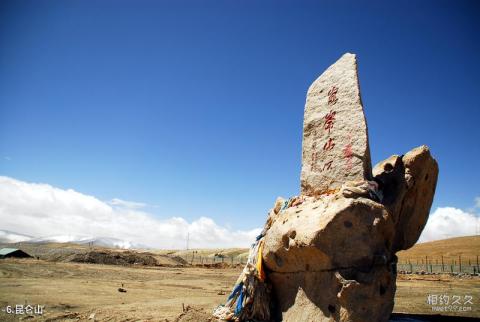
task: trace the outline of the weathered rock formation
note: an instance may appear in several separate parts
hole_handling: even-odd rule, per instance
[[[272,285],[275,319],[285,321],[387,321],[393,308],[395,291],[397,251],[411,247],[418,239],[428,217],[437,181],[438,167],[426,146],[416,148],[402,156],[395,155],[375,166],[372,174],[366,123],[360,98],[355,55],[346,54],[312,84],[308,92],[305,112],[301,185],[301,196],[288,204],[279,199],[270,212],[265,231],[263,251],[263,261],[267,271],[267,281]]]
[[[325,71],[308,89],[304,114],[304,124],[301,181],[301,194],[309,196],[322,194],[330,190],[340,188],[343,182],[367,179],[371,179],[372,173],[367,128],[361,100],[357,72],[356,55],[347,53]]]

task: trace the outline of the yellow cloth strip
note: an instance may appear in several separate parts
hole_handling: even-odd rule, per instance
[[[256,267],[258,274],[258,278],[262,281],[264,281],[266,276],[265,277],[265,272],[263,266],[262,259],[263,241],[262,239],[258,248],[257,260]]]

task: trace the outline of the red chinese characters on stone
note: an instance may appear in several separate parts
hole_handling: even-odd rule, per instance
[[[324,151],[328,151],[333,149],[335,145],[334,140],[333,138],[329,137],[323,148]]]
[[[312,165],[312,170],[315,171],[322,172],[328,170],[332,167],[333,161],[334,160],[330,161],[324,163],[323,166],[321,164],[317,164],[317,156],[312,155],[313,158],[314,156],[314,161]],[[315,152],[314,154],[316,154]]]
[[[328,137],[326,141],[323,146],[323,151],[329,151],[335,148],[334,138],[330,137],[331,131],[334,125],[336,118],[337,111],[331,110],[324,118],[324,122],[323,126],[325,131],[328,131]],[[311,170],[321,172],[332,169],[333,160],[326,162],[323,164],[317,164],[320,156],[320,152],[315,151],[317,147],[316,143],[313,143],[312,148],[313,152],[311,156],[312,160]],[[338,90],[337,86],[333,86],[328,92],[328,105],[334,105],[338,100],[337,96]],[[313,135],[316,136],[316,130]]]
[[[311,156],[312,160],[311,170],[316,171],[320,170],[318,168],[317,162],[319,157],[319,152],[313,152]],[[315,147],[315,144],[314,145]]]
[[[346,145],[343,151],[344,153],[344,158],[347,159],[346,164],[346,168],[347,170],[351,170],[352,166],[352,155],[353,157],[352,144],[350,143]]]
[[[338,97],[337,99],[336,95],[338,92],[338,88],[335,86],[333,86],[332,89],[329,90],[328,95],[328,105],[333,105],[338,101]]]
[[[327,129],[330,135],[330,131],[333,127],[335,120],[335,118],[336,112],[332,110],[325,116],[324,128],[326,131]]]
[[[332,161],[326,162],[323,167],[322,170],[323,171],[328,170],[330,169],[332,164],[333,164],[333,159]]]

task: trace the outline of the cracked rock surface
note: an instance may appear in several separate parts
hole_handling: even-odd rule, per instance
[[[401,156],[393,156],[375,166],[373,172],[374,178],[383,194],[382,201],[373,200],[362,194],[343,193],[348,189],[343,189],[333,194],[307,199],[301,204],[279,211],[277,207],[271,210],[269,217],[270,228],[266,231],[263,258],[274,293],[275,320],[288,321],[387,321],[393,309],[396,277],[396,252],[410,247],[417,241],[426,222],[433,198],[438,174],[438,167],[427,146],[421,146]]]

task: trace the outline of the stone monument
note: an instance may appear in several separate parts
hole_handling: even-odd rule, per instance
[[[308,89],[304,114],[301,183],[301,195],[312,196],[339,189],[344,182],[372,178],[371,164],[366,121],[361,100],[357,71],[356,55],[347,53],[325,71]]]
[[[396,285],[396,252],[413,246],[418,239],[426,223],[432,202],[437,180],[438,166],[426,146],[416,148],[402,156],[395,155],[377,165],[372,172],[366,123],[360,95],[355,55],[347,53],[325,71],[309,88],[305,107],[301,183],[301,195],[280,210],[275,206],[270,212],[265,231],[263,257],[269,282],[272,286],[272,315],[274,320],[289,322],[300,321],[388,321],[393,308]]]
[[[426,146],[420,146],[401,156],[394,155],[372,168],[370,157],[367,128],[360,95],[355,55],[347,53],[325,71],[309,88],[305,105],[301,181],[301,195],[285,200],[279,197],[270,212],[262,233],[252,246],[248,262],[225,305],[217,308],[213,314],[216,319],[234,321],[250,320],[295,322],[302,321],[338,321],[345,322],[388,321],[395,303],[397,251],[410,248],[418,239],[427,221],[437,182],[438,166]]]

